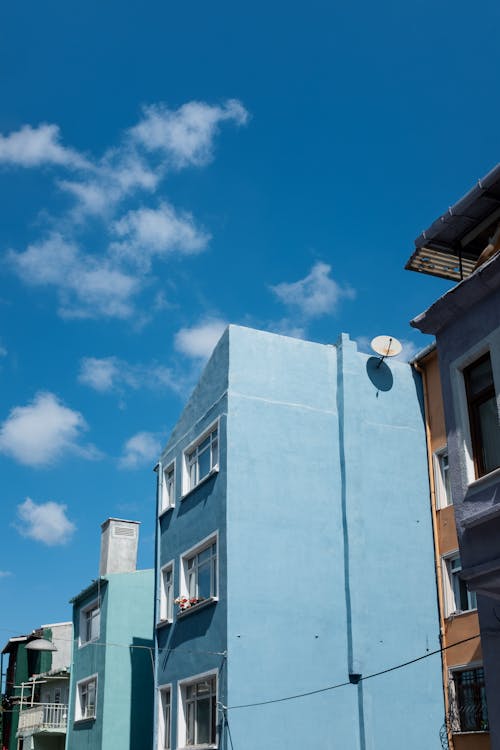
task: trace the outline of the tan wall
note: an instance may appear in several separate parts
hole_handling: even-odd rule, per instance
[[[424,373],[426,392],[426,422],[432,510],[434,522],[434,530],[436,575],[439,589],[438,595],[440,607],[440,625],[444,647],[464,640],[479,633],[479,625],[477,612],[469,612],[444,619],[444,598],[441,557],[458,549],[458,543],[453,505],[437,511],[434,481],[433,453],[447,445],[438,358],[434,350],[419,364]],[[481,662],[482,658],[480,639],[474,638],[451,648],[446,648],[443,652],[443,687],[447,701],[449,675],[450,668]],[[469,734],[456,734],[449,738],[451,750],[490,750],[490,739],[488,733],[471,733]]]

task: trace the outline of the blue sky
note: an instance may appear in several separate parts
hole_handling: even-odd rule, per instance
[[[402,270],[416,236],[498,161],[498,68],[495,45],[487,39],[500,20],[498,3],[325,3],[217,3],[97,2],[78,4],[49,0],[42,4],[5,4],[1,12],[0,68],[2,99],[0,118],[1,263],[0,320],[0,461],[3,519],[0,553],[1,639],[70,617],[68,600],[97,576],[100,525],[109,515],[141,520],[140,567],[152,566],[155,494],[153,465],[214,342],[228,321],[332,343],[343,330],[362,342],[385,332],[404,340],[407,355],[429,342],[409,328],[408,321],[448,288],[448,283]]]

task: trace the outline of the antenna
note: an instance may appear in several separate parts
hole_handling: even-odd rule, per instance
[[[371,342],[371,347],[380,357],[377,367],[378,368],[386,357],[392,357],[398,355],[402,350],[402,344],[394,337],[386,335],[381,335],[374,338]]]

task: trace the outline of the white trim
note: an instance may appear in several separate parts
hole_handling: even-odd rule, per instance
[[[79,613],[79,624],[78,647],[81,648],[91,643],[98,641],[100,636],[100,628],[101,606],[99,598],[97,598],[81,609]],[[96,609],[98,610],[98,617],[97,634],[88,640],[83,640],[82,634],[86,628],[86,617],[87,613]]]
[[[159,584],[160,588],[159,595],[159,609],[157,622],[157,626],[160,625],[170,623],[173,621],[174,593],[174,587],[175,581],[174,577],[175,573],[175,562],[174,559],[163,565],[160,569]],[[170,614],[166,610],[166,616],[162,618],[162,612],[165,605],[166,608],[167,602],[164,588],[163,573],[170,568],[172,574],[171,583],[171,606],[172,610]]]
[[[182,452],[182,480],[181,500],[183,499],[210,477],[219,471],[221,447],[220,424],[220,417],[217,417],[210,425],[184,448]],[[212,466],[211,464],[209,472],[200,479],[192,486],[190,486],[189,475],[189,470],[187,462],[189,454],[193,452],[197,446],[205,440],[214,430],[217,430],[217,439],[218,443],[217,458],[217,462]]]
[[[80,722],[95,721],[97,714],[98,684],[98,673],[93,674],[76,682],[75,701],[75,723]],[[94,714],[90,716],[82,716],[81,699],[80,691],[82,686],[95,681],[95,695]]]
[[[177,476],[176,458],[175,458],[166,465],[161,467],[160,498],[159,517],[163,516],[163,514],[175,507],[176,494]],[[166,484],[166,479],[165,475],[171,471],[173,471],[173,496],[171,500],[169,500]]]
[[[216,750],[219,744],[218,721],[219,686],[218,669],[214,669],[182,679],[178,681],[178,693],[177,730],[177,746],[178,750],[193,750],[197,748],[210,749]],[[200,745],[192,745],[186,746],[186,724],[185,715],[184,692],[185,688],[190,685],[199,682],[209,677],[215,677],[216,726],[216,739],[215,743],[208,743]]]
[[[173,727],[172,717],[173,713],[173,700],[172,702],[173,694],[172,683],[158,685],[157,691],[158,699],[158,731],[157,744],[158,750],[165,750],[165,741],[164,743],[165,733],[164,708],[162,698],[162,693],[169,692],[170,698],[170,727],[169,750],[173,747],[172,743]]]
[[[444,446],[434,451],[432,456],[434,476],[436,507],[437,511],[443,509],[453,504],[452,498],[448,496],[443,476],[442,463],[442,458],[445,454],[449,458],[447,443]]]
[[[216,545],[216,570],[215,589],[217,593],[215,596],[206,597],[207,602],[217,602],[219,599],[219,562],[220,558],[219,533],[217,529],[193,546],[180,554],[179,589],[179,595],[189,597],[189,590],[188,592],[186,561],[215,543]],[[198,604],[194,607],[198,610]]]
[[[457,358],[451,362],[449,366],[451,387],[455,417],[457,437],[462,445],[462,452],[465,460],[460,463],[461,478],[463,487],[466,488],[477,481],[474,466],[468,404],[463,371],[467,367],[489,352],[492,369],[497,405],[499,409],[500,385],[500,328],[497,328]]]

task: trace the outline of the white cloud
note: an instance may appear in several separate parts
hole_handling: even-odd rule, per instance
[[[81,413],[72,410],[61,403],[53,393],[41,392],[36,395],[31,403],[25,406],[14,407],[7,418],[0,426],[0,452],[10,456],[22,464],[34,467],[49,466],[68,452],[75,453],[86,458],[97,458],[97,450],[91,446],[82,446],[78,442],[87,425]]]
[[[313,266],[309,274],[299,281],[290,283],[283,282],[271,287],[271,289],[281,302],[292,308],[297,309],[306,319],[310,319],[334,312],[342,299],[354,299],[355,291],[348,287],[343,287],[330,276],[331,266],[321,262],[317,262]]]
[[[76,529],[75,524],[66,516],[67,506],[51,501],[38,504],[28,497],[24,502],[17,506],[17,521],[15,525],[18,531],[22,536],[33,539],[49,546],[63,545],[69,541]]]
[[[134,312],[133,299],[141,287],[141,280],[122,270],[108,259],[102,259],[82,252],[75,243],[65,240],[59,233],[53,233],[48,239],[31,245],[23,252],[8,251],[7,260],[14,271],[26,284],[34,286],[53,286],[59,291],[60,312],[63,317],[96,318],[100,317],[129,318]]]
[[[17,131],[11,133],[7,136],[0,135],[0,163],[29,167],[37,167],[50,164],[60,166],[83,169],[89,168],[90,164],[86,159],[73,149],[65,147],[60,144],[60,137],[59,126],[52,124],[42,124],[34,128],[26,124]]]
[[[114,223],[113,230],[117,236],[124,239],[120,242],[114,243],[111,247],[112,252],[119,257],[134,260],[147,268],[153,255],[161,256],[174,251],[186,254],[193,254],[202,251],[206,246],[209,240],[209,235],[196,227],[193,217],[188,212],[179,213],[170,205],[164,202],[157,209],[143,208],[129,212],[123,217]]]
[[[190,328],[183,328],[178,331],[175,336],[174,343],[176,350],[192,358],[199,359],[204,359],[210,356],[216,344],[227,326],[227,322],[217,318],[212,318],[205,320]]]
[[[154,362],[148,365],[140,364],[131,364],[116,357],[98,358],[89,357],[81,359],[78,381],[102,393],[122,390],[125,386],[135,390],[142,388],[169,388],[175,391],[179,390],[179,383],[170,369]]]
[[[8,352],[6,348],[1,344],[0,345],[0,357],[4,357],[7,356]]]
[[[156,459],[161,449],[161,443],[157,436],[150,432],[141,431],[134,435],[125,443],[123,455],[119,461],[120,468],[133,469],[141,465],[149,463]]]
[[[168,162],[177,168],[193,165],[200,166],[209,162],[213,155],[213,140],[221,122],[232,120],[238,125],[246,124],[249,114],[238,100],[230,99],[222,106],[212,106],[203,102],[193,101],[186,103],[176,110],[171,110],[162,104],[145,107],[143,120],[130,131],[131,137],[148,150],[161,152]]]
[[[2,578],[6,578],[12,576],[12,572],[10,571],[6,571],[0,570],[0,579]]]

